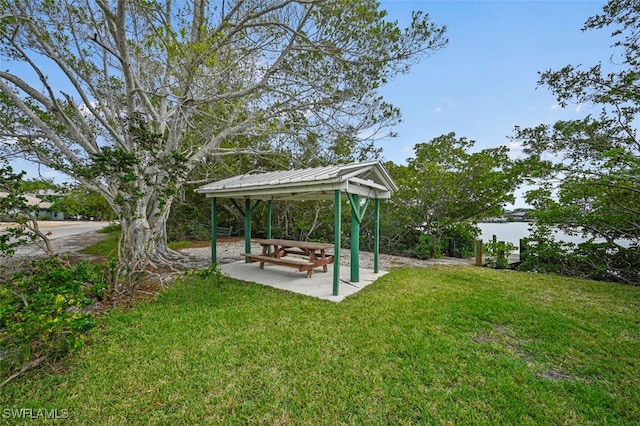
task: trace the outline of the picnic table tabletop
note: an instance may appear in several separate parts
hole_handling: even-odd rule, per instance
[[[311,250],[321,250],[335,247],[333,243],[329,243],[309,242],[292,240],[280,239],[268,239],[256,238],[258,239],[253,239],[253,241],[263,246],[271,246],[269,245],[284,247],[282,248],[293,247]]]

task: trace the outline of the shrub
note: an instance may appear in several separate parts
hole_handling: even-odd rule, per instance
[[[491,241],[484,244],[484,251],[487,256],[487,262],[488,266],[498,269],[508,269],[509,267],[508,257],[517,247],[513,244],[509,242],[499,241]]]
[[[0,278],[4,283],[0,289],[0,376],[7,376],[30,365],[38,364],[46,360],[54,360],[81,347],[84,341],[86,332],[95,325],[91,316],[83,311],[86,307],[102,297],[108,285],[105,279],[104,266],[96,265],[85,262],[72,265],[67,261],[58,257],[30,261],[19,271]]]
[[[437,240],[433,235],[425,234],[421,235],[418,242],[415,247],[414,253],[416,257],[423,258],[449,256],[449,240],[453,238],[454,244],[454,251],[453,256],[460,258],[473,256],[475,249],[475,242],[480,232],[479,228],[475,224],[459,222],[448,226],[442,230],[442,235]]]
[[[549,227],[539,225],[534,228],[532,236],[523,240],[525,250],[521,255],[520,270],[563,275],[595,280],[620,282],[633,285],[640,285],[640,251],[637,246],[622,247],[612,243],[598,243],[590,241],[578,244],[556,241]]]
[[[438,258],[442,256],[443,247],[441,241],[437,241],[433,235],[424,234],[419,237],[419,240],[414,249],[414,256],[419,259],[434,258]]]
[[[443,235],[443,239],[446,248],[448,239],[453,239],[455,243],[454,257],[463,258],[474,256],[475,250],[475,244],[477,239],[481,232],[476,224],[459,222],[448,226],[445,230]]]

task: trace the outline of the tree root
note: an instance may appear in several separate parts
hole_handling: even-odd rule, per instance
[[[43,355],[31,361],[27,364],[19,371],[10,376],[1,383],[0,384],[0,388],[4,387],[8,383],[13,380],[19,377],[29,371],[41,365],[47,358]]]

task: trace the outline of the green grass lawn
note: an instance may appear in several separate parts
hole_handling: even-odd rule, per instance
[[[176,284],[152,300],[115,310],[102,317],[87,346],[68,360],[64,373],[35,372],[9,384],[0,391],[0,423],[6,410],[19,408],[68,410],[70,424],[344,424],[576,424],[640,424],[640,288],[551,276],[469,267],[431,267],[394,270],[361,292],[339,304],[227,279],[217,282],[192,278]]]

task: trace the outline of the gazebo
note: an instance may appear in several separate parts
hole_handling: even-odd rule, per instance
[[[216,247],[217,231],[216,202],[217,198],[227,198],[244,200],[245,251],[249,254],[251,250],[251,228],[252,200],[267,202],[266,237],[271,238],[272,201],[334,199],[334,242],[333,295],[337,296],[339,292],[340,270],[341,226],[341,200],[347,198],[351,207],[351,282],[359,282],[359,247],[360,225],[369,204],[373,199],[374,209],[374,274],[379,272],[379,232],[380,200],[390,198],[392,193],[398,188],[380,162],[374,161],[304,169],[244,174],[201,186],[195,190],[211,199],[211,257],[214,264],[217,259]]]

